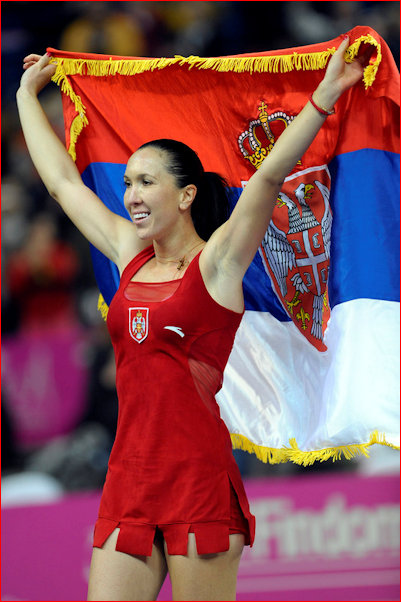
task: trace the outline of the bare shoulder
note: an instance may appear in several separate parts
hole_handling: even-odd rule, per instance
[[[236,312],[241,313],[244,308],[244,302],[242,285],[243,273],[237,267],[235,263],[226,261],[227,255],[221,247],[222,242],[224,238],[224,232],[220,232],[221,236],[219,236],[220,227],[212,236],[206,244],[201,254],[199,261],[200,271],[206,288],[211,296],[217,303],[230,310]]]
[[[122,218],[127,223],[121,223],[118,260],[117,258],[116,264],[119,270],[120,276],[125,268],[133,258],[150,245],[152,244],[152,240],[141,240],[137,235],[135,225]]]
[[[90,188],[85,185],[79,177],[75,180],[63,182],[59,187],[55,198],[66,214],[89,242],[116,265],[121,271],[133,257],[149,244],[148,241],[144,241],[139,238],[135,226],[132,221],[111,211]]]

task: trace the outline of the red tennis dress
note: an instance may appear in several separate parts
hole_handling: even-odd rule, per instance
[[[199,555],[229,550],[229,532],[244,532],[246,544],[253,545],[255,520],[251,513],[239,470],[233,456],[229,432],[221,418],[215,395],[222,385],[222,377],[242,315],[224,308],[212,299],[205,286],[199,268],[199,254],[190,263],[182,279],[164,283],[147,283],[131,282],[132,277],[154,254],[153,247],[148,247],[131,261],[122,274],[119,288],[110,305],[107,322],[115,352],[117,372],[116,380],[119,403],[118,425],[95,527],[94,547],[101,547],[116,527],[120,529],[116,550],[134,555],[151,555],[156,529],[162,532],[169,554],[187,554],[188,532],[194,532]],[[246,528],[235,529],[239,519]]]

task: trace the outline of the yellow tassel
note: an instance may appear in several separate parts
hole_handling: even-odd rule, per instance
[[[148,71],[158,70],[177,64],[181,66],[187,65],[189,69],[209,69],[221,72],[258,72],[286,73],[295,70],[320,70],[325,68],[328,60],[336,49],[333,47],[323,51],[311,53],[298,53],[270,56],[240,57],[205,57],[193,56],[185,57],[178,55],[171,58],[135,59],[86,59],[54,58],[50,60],[58,65],[53,79],[59,86],[62,81],[62,89],[71,96],[71,90],[66,77],[70,75],[81,74],[103,77],[111,75],[134,75]],[[362,43],[374,45],[377,50],[377,57],[374,63],[366,67],[364,73],[364,82],[366,88],[372,85],[382,56],[380,43],[369,34],[359,37],[347,50],[346,55],[347,62],[351,62],[357,54]]]
[[[369,44],[375,46],[377,51],[377,55],[376,59],[373,63],[366,66],[364,70],[363,77],[363,81],[366,89],[372,85],[375,79],[379,66],[381,62],[382,58],[381,46],[379,42],[369,34],[365,35],[367,36],[362,36],[356,40],[353,44],[348,47],[346,54],[345,62],[351,62],[357,56],[360,47],[362,43]]]
[[[65,65],[54,58],[49,61],[52,63],[57,63],[56,71],[52,79],[56,84],[60,86],[62,92],[66,94],[71,100],[78,115],[73,120],[70,127],[70,143],[68,151],[73,160],[76,161],[76,143],[83,128],[89,123],[85,113],[85,108],[80,97],[76,95],[66,75]]]
[[[231,434],[232,445],[234,449],[239,449],[255,454],[257,458],[265,463],[273,464],[286,462],[289,460],[287,450],[285,449],[275,449],[257,445],[242,435],[238,434]]]
[[[100,312],[103,319],[106,321],[108,313],[109,308],[101,294],[99,294],[97,306],[97,308]]]
[[[76,161],[76,143],[81,132],[83,128],[87,125],[88,121],[85,115],[80,114],[75,117],[72,122],[70,128],[70,142],[68,152],[74,161]]]
[[[276,73],[285,73],[295,70],[316,70],[324,68],[330,56],[335,52],[335,47],[324,51],[313,53],[299,54],[295,52],[291,54],[284,55],[251,57],[217,57],[205,58],[196,56],[180,57],[180,66],[188,65],[190,69],[194,67],[198,69],[210,69],[222,72],[235,72],[240,73],[244,72],[257,73],[269,72]]]
[[[289,447],[277,448],[270,448],[257,445],[241,434],[231,434],[232,445],[234,449],[240,449],[249,453],[254,453],[258,459],[266,463],[274,464],[288,462],[290,461],[296,464],[306,466],[312,465],[316,460],[321,462],[332,459],[332,461],[339,460],[343,457],[348,460],[360,455],[369,456],[367,448],[374,444],[384,445],[399,451],[399,447],[387,442],[384,434],[379,434],[378,431],[373,431],[370,436],[369,442],[362,444],[352,444],[310,451],[303,451],[299,449],[295,439],[289,439]]]

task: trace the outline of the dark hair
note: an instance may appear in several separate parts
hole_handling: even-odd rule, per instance
[[[227,194],[227,183],[223,177],[214,172],[205,172],[197,153],[184,143],[170,139],[158,139],[143,144],[138,150],[148,147],[156,148],[166,153],[168,159],[166,165],[167,171],[175,176],[177,186],[181,188],[193,183],[197,189],[197,193],[191,207],[191,216],[198,235],[204,240],[208,240],[213,232],[229,218],[229,202]]]

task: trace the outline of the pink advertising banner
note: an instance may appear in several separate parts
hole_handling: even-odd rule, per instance
[[[324,477],[316,475],[247,482],[247,490],[257,525],[255,543],[252,549],[246,548],[242,558],[237,600],[331,600],[399,600],[399,480],[397,476],[367,477],[351,474]]]
[[[254,547],[244,552],[239,571],[237,601],[334,600],[399,600],[399,476],[321,475],[316,473],[307,476],[249,480],[245,484],[257,523]],[[4,508],[2,512],[2,600],[74,601],[85,600],[91,551],[92,532],[100,497],[99,493],[69,496],[57,503],[26,507]],[[158,600],[171,600],[171,587],[167,580]]]
[[[67,433],[77,425],[82,417],[86,407],[88,372],[85,356],[88,345],[88,335],[79,329],[71,329],[61,333],[44,332],[39,335],[22,333],[17,336],[2,339],[2,398],[10,415],[18,444],[24,448],[30,448],[44,443],[59,435]]]

